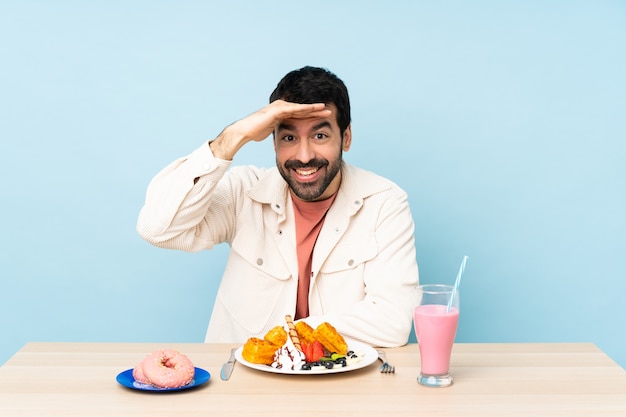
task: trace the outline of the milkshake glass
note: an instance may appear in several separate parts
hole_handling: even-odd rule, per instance
[[[453,381],[449,371],[451,353],[458,325],[459,313],[459,292],[454,293],[454,287],[449,285],[436,285],[428,284],[418,286],[418,303],[414,310],[414,326],[420,353],[421,370],[418,379],[419,384],[431,387],[446,387],[452,385]]]

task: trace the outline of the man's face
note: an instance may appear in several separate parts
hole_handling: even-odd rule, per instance
[[[284,119],[277,127],[274,132],[274,142],[276,154],[276,163],[279,171],[292,190],[296,197],[304,201],[317,201],[329,198],[338,190],[341,180],[341,171],[342,151],[348,151],[351,143],[351,126],[345,130],[342,138],[336,119],[336,108],[333,103],[326,107],[333,112],[328,118],[294,119]]]

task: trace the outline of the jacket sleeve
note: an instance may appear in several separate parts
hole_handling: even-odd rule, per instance
[[[227,240],[233,223],[232,217],[225,213],[234,213],[231,208],[235,203],[232,193],[219,191],[220,187],[228,186],[219,184],[231,163],[214,157],[207,143],[188,155],[173,162],[156,175],[148,186],[145,201],[138,218],[137,229],[140,236],[153,245],[170,249],[177,249],[191,252],[206,249],[211,249],[213,245]],[[221,215],[212,215],[212,213],[220,210]]]

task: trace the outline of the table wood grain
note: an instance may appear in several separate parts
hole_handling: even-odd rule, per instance
[[[394,375],[378,373],[379,362],[360,370],[328,375],[284,375],[262,372],[237,364],[229,381],[220,380],[219,371],[234,344],[116,343],[40,343],[27,344],[0,368],[0,416],[152,416],[352,416],[569,416],[626,416],[626,372],[593,344],[550,343],[492,344],[454,344],[451,369],[455,382],[450,388],[425,388],[416,383],[419,370],[419,352],[416,344],[386,350],[389,361],[397,367]],[[207,384],[193,389],[170,393],[151,393],[128,389],[115,382],[117,374],[132,367],[151,351],[166,347],[176,349],[188,355],[197,367],[210,371],[211,377]]]

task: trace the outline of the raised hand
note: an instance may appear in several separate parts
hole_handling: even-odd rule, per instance
[[[235,154],[242,146],[251,141],[263,141],[270,135],[281,121],[287,119],[300,119],[329,117],[331,112],[323,103],[305,104],[301,104],[277,100],[244,118],[226,127],[214,141],[210,142],[211,150],[215,156],[222,159],[231,160]]]

